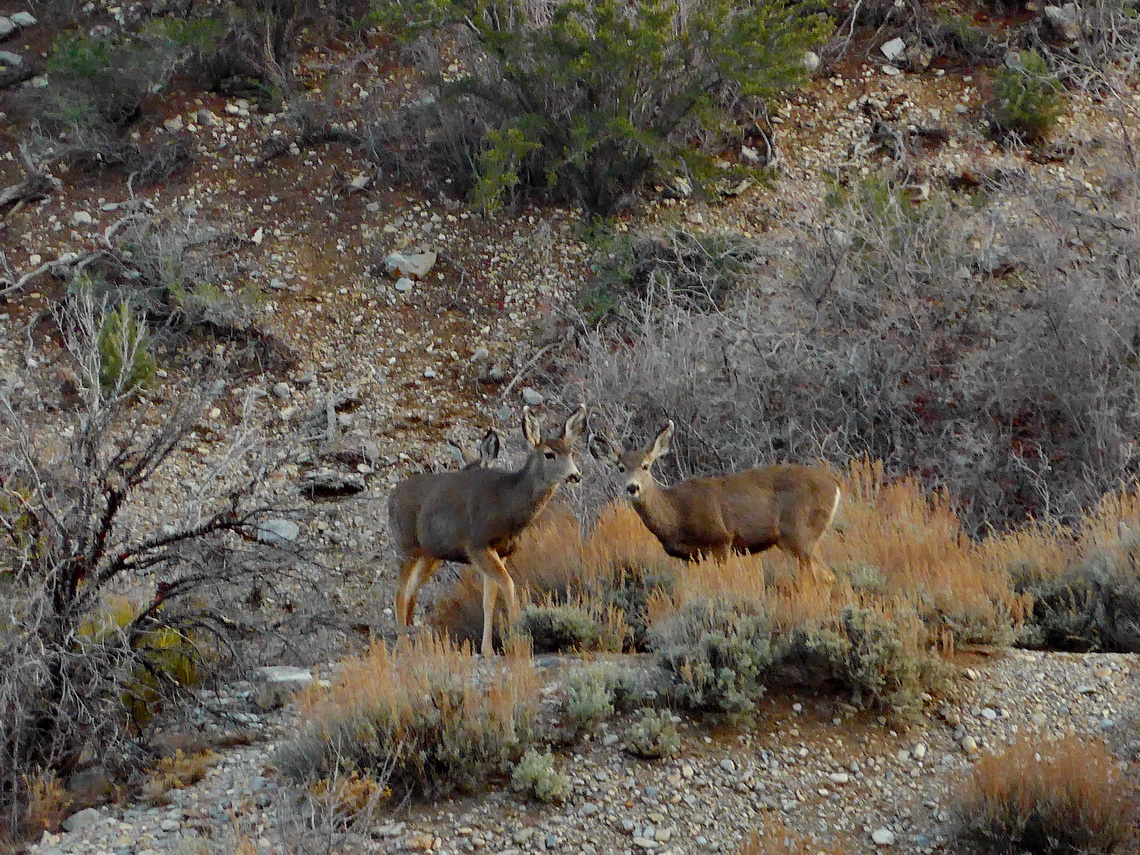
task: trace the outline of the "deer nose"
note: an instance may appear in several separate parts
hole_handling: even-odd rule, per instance
[[[626,492],[631,496],[636,496],[639,491],[639,486],[635,483],[631,483],[626,486]]]
[[[567,483],[573,484],[577,484],[581,483],[582,478],[579,472],[575,471],[568,474],[565,479]]]

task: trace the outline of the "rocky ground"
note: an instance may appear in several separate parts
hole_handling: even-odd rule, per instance
[[[1035,734],[1050,739],[1073,734],[1108,740],[1136,765],[1140,744],[1135,718],[1140,687],[1140,658],[1134,656],[1053,654],[1014,650],[963,657],[951,696],[933,703],[922,721],[899,731],[830,697],[776,692],[763,703],[756,725],[744,729],[710,731],[696,723],[683,725],[683,751],[666,761],[641,761],[624,752],[617,721],[558,762],[573,784],[566,803],[553,807],[528,802],[506,790],[390,811],[382,807],[372,826],[340,834],[303,818],[272,768],[273,747],[292,734],[296,718],[287,710],[261,714],[249,701],[251,687],[234,687],[232,701],[251,744],[224,752],[201,783],[169,793],[169,805],[128,804],[92,809],[75,818],[76,831],[45,836],[31,851],[37,855],[208,853],[246,844],[263,853],[317,851],[318,844],[349,852],[521,853],[539,851],[598,853],[672,853],[735,852],[750,833],[777,834],[784,827],[846,845],[845,852],[953,853],[950,836],[960,784],[981,752],[996,750],[1018,737]],[[565,661],[542,659],[553,694]]]
[[[133,201],[119,178],[74,181],[66,172],[46,199],[9,210],[0,225],[5,260],[16,276],[95,246],[133,204],[221,240],[226,294],[253,296],[258,319],[292,354],[287,370],[248,378],[226,392],[233,403],[256,391],[255,415],[270,433],[287,436],[315,410],[348,394],[356,404],[337,421],[345,437],[367,446],[367,500],[325,515],[316,538],[369,577],[365,588],[387,605],[392,581],[381,514],[387,489],[408,471],[445,460],[444,438],[472,441],[491,423],[513,432],[518,406],[543,397],[527,385],[536,355],[554,359],[562,345],[551,319],[573,311],[573,295],[588,276],[589,251],[574,211],[535,208],[485,219],[468,213],[458,201],[388,184],[353,153],[330,144],[261,162],[265,142],[284,135],[285,115],[260,113],[249,102],[195,94],[163,104],[164,118],[145,134],[187,137],[196,157],[191,171]],[[1138,657],[1047,654],[1013,650],[974,657],[960,667],[951,696],[930,706],[925,720],[902,732],[826,696],[774,693],[748,730],[714,732],[686,723],[681,755],[655,764],[624,754],[616,725],[559,760],[573,781],[572,796],[557,808],[528,804],[503,791],[434,805],[404,806],[340,840],[299,811],[272,767],[273,750],[297,725],[291,711],[262,712],[250,703],[250,686],[231,686],[226,697],[235,715],[226,725],[200,723],[210,738],[238,734],[199,784],[169,792],[169,804],[117,803],[84,811],[71,832],[44,835],[33,853],[317,852],[333,842],[350,852],[734,852],[749,832],[772,833],[779,824],[847,844],[847,851],[952,852],[948,837],[958,780],[980,753],[1023,734],[1108,736],[1134,764]],[[776,234],[782,221],[810,218],[830,174],[867,171],[884,159],[906,157],[917,195],[942,182],[1013,170],[1040,174],[1080,192],[1096,192],[1109,173],[1110,153],[1140,127],[1140,93],[1102,103],[1077,94],[1053,144],[1064,160],[1040,163],[1001,148],[980,132],[977,118],[987,82],[964,73],[910,72],[875,57],[821,77],[775,112],[782,171],[774,188],[751,188],[716,203],[654,199],[638,217],[642,222]],[[24,324],[53,297],[51,280],[38,276],[0,307],[0,383],[23,384],[31,373],[54,384],[53,363],[29,348]],[[437,264],[419,281],[401,282],[381,262],[393,250],[438,252]],[[24,20],[3,47],[32,61],[35,24]],[[14,148],[0,156],[0,188],[22,178]],[[936,141],[902,155],[890,149],[891,134]],[[218,437],[234,426],[240,405],[212,413]],[[176,461],[171,480],[177,483],[194,461]],[[560,668],[549,668],[555,692]]]

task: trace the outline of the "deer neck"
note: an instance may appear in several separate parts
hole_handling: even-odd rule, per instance
[[[539,478],[540,462],[535,455],[530,455],[521,470],[515,472],[508,486],[508,492],[510,496],[511,516],[524,525],[528,523],[542,511],[552,498],[558,488],[558,484],[545,484]]]
[[[677,531],[679,518],[676,509],[663,488],[655,482],[651,480],[649,485],[643,488],[639,496],[633,503],[635,509],[648,529],[660,539],[667,540]]]

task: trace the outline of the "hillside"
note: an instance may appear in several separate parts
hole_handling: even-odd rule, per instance
[[[96,646],[123,672],[2,660],[6,709],[53,667],[104,691],[87,707],[57,696],[58,721],[90,734],[53,749],[56,773],[5,771],[3,832],[16,831],[15,804],[42,781],[27,851],[36,853],[565,852],[736,852],[756,832],[755,853],[968,852],[955,832],[963,782],[982,758],[1032,736],[1108,746],[1129,804],[1137,804],[1135,502],[1111,500],[1137,477],[1140,374],[1140,173],[1132,143],[1140,129],[1140,89],[1131,68],[1140,42],[1125,6],[1099,9],[1070,32],[1064,10],[884,4],[829,7],[836,25],[802,83],[761,106],[729,93],[731,128],[682,128],[712,153],[707,187],[658,167],[605,218],[592,220],[557,187],[512,185],[501,207],[472,204],[457,163],[444,163],[414,116],[441,93],[422,71],[424,43],[402,44],[380,24],[349,26],[349,4],[274,6],[290,26],[261,32],[238,14],[236,71],[212,87],[198,34],[146,27],[206,15],[202,9],[51,1],[0,11],[0,399],[4,400],[0,630],[13,640],[35,604],[60,597],[43,555],[67,554],[64,532],[91,532],[90,569],[71,572],[74,628],[63,659]],[[704,712],[677,716],[680,752],[655,762],[624,752],[637,711],[619,711],[578,740],[550,738],[569,790],[561,804],[530,802],[496,772],[485,792],[425,799],[364,785],[364,819],[284,774],[279,751],[319,717],[320,699],[267,711],[254,703],[253,667],[292,664],[332,679],[371,643],[403,638],[391,611],[397,568],[385,520],[388,491],[410,473],[450,467],[449,439],[470,447],[492,426],[504,437],[504,462],[518,464],[523,404],[553,425],[584,400],[594,430],[630,443],[649,440],[666,417],[680,425],[678,451],[658,467],[662,481],[781,459],[827,462],[844,479],[844,506],[820,550],[841,580],[832,591],[797,590],[783,556],[726,566],[731,582],[665,563],[643,530],[610,550],[682,577],[664,613],[682,612],[704,581],[756,590],[774,616],[804,612],[823,626],[859,608],[917,633],[901,655],[946,665],[945,680],[907,685],[919,714],[905,716],[830,679],[773,682],[745,724]],[[995,99],[1032,48],[1041,50],[1063,106],[1040,139],[1019,139],[996,126]],[[1086,569],[1117,608],[1094,641],[1048,637],[1046,598]],[[596,657],[650,671],[654,652],[535,653],[536,709],[561,735],[569,675]],[[455,601],[478,596],[449,568],[426,588],[418,616],[464,635]],[[615,486],[581,443],[582,484],[567,500],[588,533]],[[521,584],[585,561],[589,548],[554,540],[515,558]],[[107,392],[107,355],[129,338],[154,357],[143,386]],[[81,44],[62,62],[68,32],[163,45],[178,61]],[[207,653],[189,692],[175,684],[187,645]],[[436,256],[422,276],[393,273],[392,254]],[[860,460],[881,461],[875,487],[860,488]],[[122,303],[128,331],[108,339],[107,320]],[[185,758],[209,749],[197,774],[178,779]],[[450,44],[439,59],[453,78],[463,65]],[[494,684],[501,664],[480,660],[479,680]],[[103,118],[68,108],[79,91]],[[260,14],[259,3],[204,4]],[[73,832],[58,824],[82,809]]]

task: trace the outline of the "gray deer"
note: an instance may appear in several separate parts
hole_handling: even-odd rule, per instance
[[[645,449],[626,452],[601,436],[592,435],[588,444],[594,457],[612,463],[624,477],[624,491],[647,528],[655,535],[670,556],[696,561],[708,556],[723,561],[733,552],[756,553],[775,546],[796,559],[802,572],[815,573],[818,565],[821,579],[834,577],[815,557],[815,545],[832,521],[840,499],[839,481],[825,468],[785,464],[773,465],[708,477],[693,477],[667,488],[657,484],[650,471],[653,462],[670,451],[675,424],[670,420]]]
[[[395,602],[396,617],[399,626],[410,627],[418,591],[443,560],[471,564],[481,573],[483,581],[483,621],[482,654],[492,655],[492,616],[499,591],[506,599],[509,623],[513,626],[518,616],[518,603],[513,580],[501,560],[513,551],[522,532],[535,520],[563,482],[578,483],[582,479],[574,458],[575,447],[586,427],[586,409],[582,405],[567,418],[560,431],[544,435],[536,418],[524,407],[522,423],[523,434],[532,447],[521,469],[515,471],[481,468],[413,476],[395,486],[388,503],[390,532],[401,559]]]

